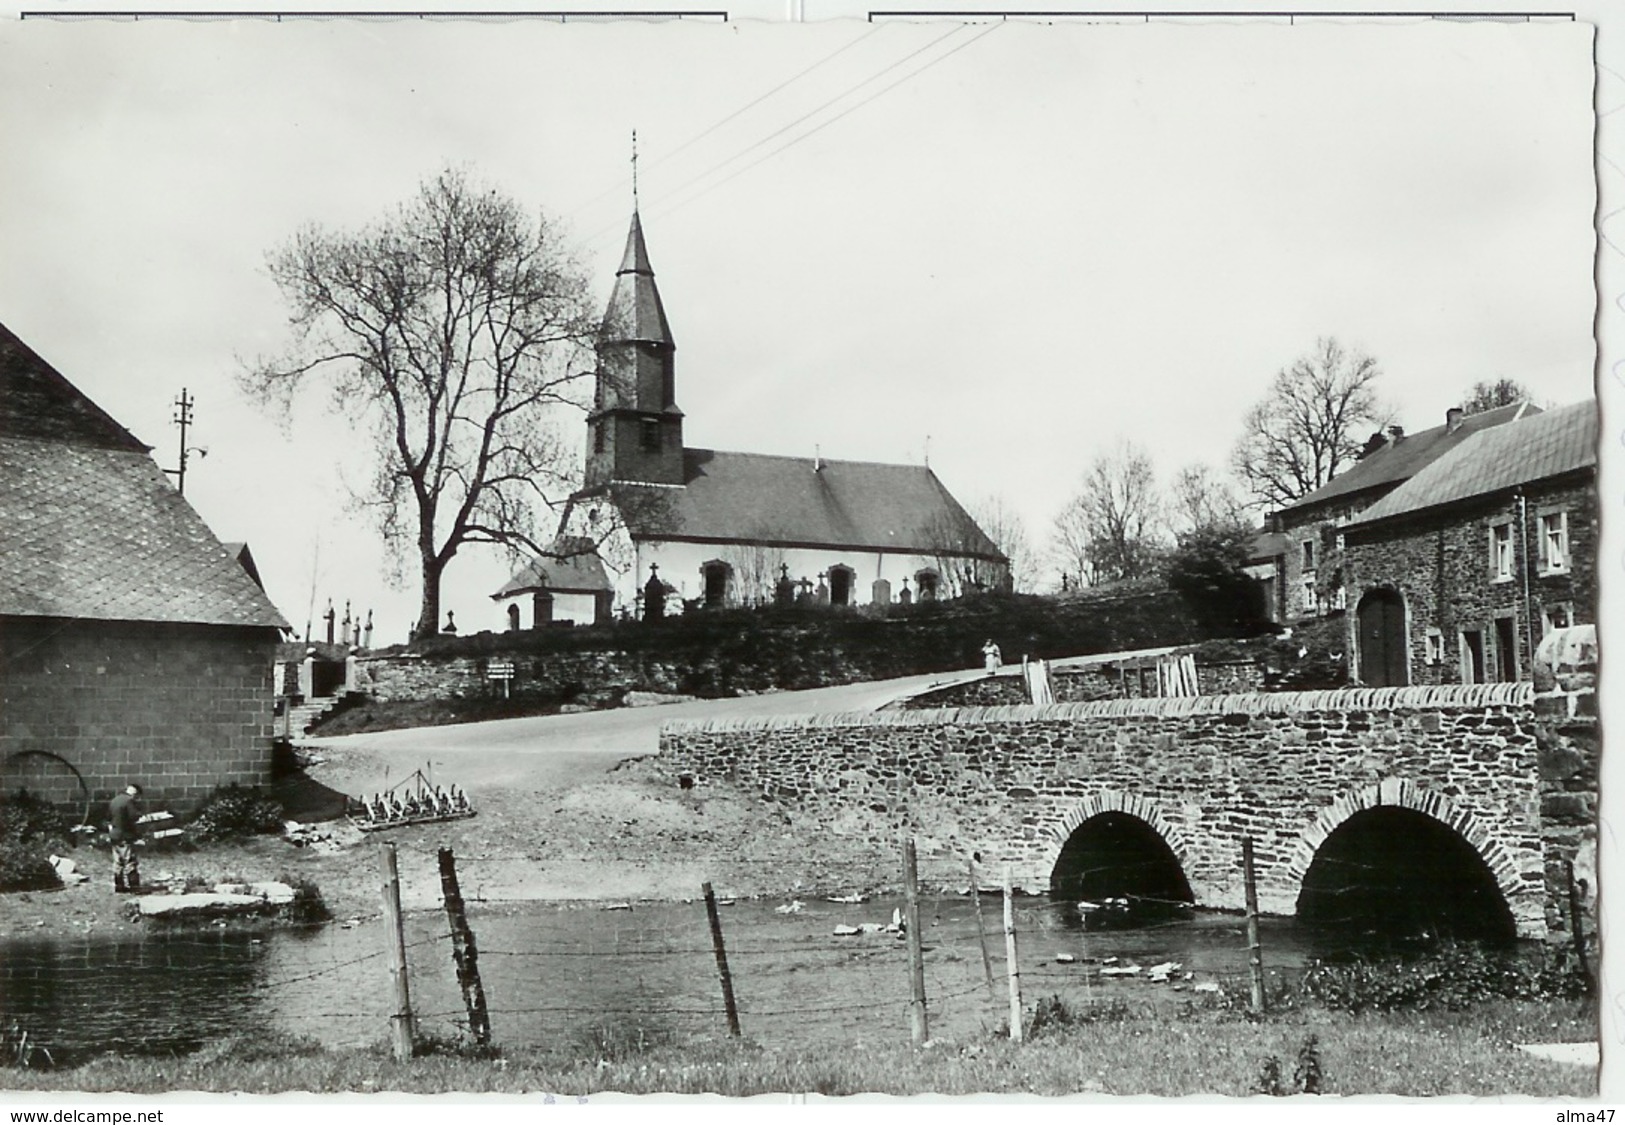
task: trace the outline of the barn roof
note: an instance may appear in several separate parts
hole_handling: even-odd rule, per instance
[[[285,621],[237,558],[222,545],[148,455],[148,449],[9,331],[0,328],[0,615],[16,616],[285,627]]]
[[[1356,527],[1505,490],[1584,469],[1597,465],[1598,409],[1594,399],[1561,407],[1477,434],[1427,466],[1367,510],[1349,527]]]
[[[789,547],[820,547],[919,554],[955,554],[1003,561],[1003,554],[927,466],[804,458],[690,448],[684,451],[684,487],[664,487],[618,482],[609,486],[634,539],[668,539],[720,543],[753,543]]]
[[[1464,416],[1454,430],[1447,423],[1413,434],[1395,436],[1322,486],[1300,498],[1282,511],[1288,513],[1367,490],[1404,481],[1475,434],[1513,421],[1528,414],[1540,413],[1539,408],[1527,402],[1519,402]]]

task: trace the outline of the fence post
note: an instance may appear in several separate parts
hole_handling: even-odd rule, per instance
[[[719,913],[716,899],[711,882],[704,882],[702,887],[707,909],[714,950],[724,1001],[730,1035],[737,1038],[741,1035],[738,1013],[725,951]]]
[[[1023,1040],[1022,1012],[1017,945],[1010,866],[1006,864],[1004,870],[1003,893],[1003,912],[1009,998],[1009,1032],[1011,1041],[1019,1043]]]
[[[448,848],[439,848],[438,858],[444,902],[449,922],[458,981],[469,1018],[470,1031],[477,1047],[489,1047],[491,1039],[489,1015],[478,967],[478,954],[474,935],[468,923],[457,877],[453,852]]]
[[[996,993],[985,929],[978,877],[974,857],[967,861],[970,879],[970,888],[975,910],[979,942],[985,977],[991,1000],[996,998]]]
[[[382,895],[386,918],[389,965],[395,1009],[390,1018],[391,1035],[394,1057],[399,1061],[409,1060],[413,1053],[413,1027],[396,852],[394,843],[381,842],[380,853],[383,878]]]
[[[1252,837],[1243,837],[1243,860],[1246,914],[1246,929],[1249,958],[1251,1012],[1256,1015],[1261,1015],[1265,1009],[1264,977],[1258,926],[1258,909]]]
[[[904,863],[905,927],[909,961],[911,995],[910,1022],[912,1042],[918,1047],[928,1039],[922,941],[920,930],[916,849],[914,840],[909,838],[904,841]]]

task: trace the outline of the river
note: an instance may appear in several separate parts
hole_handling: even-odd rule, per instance
[[[273,1030],[337,1046],[384,1040],[391,994],[383,921],[367,920],[253,934],[227,929],[59,939],[8,938],[0,942],[0,1027],[21,1030],[62,1065],[102,1051],[178,1053],[224,1037]],[[725,1035],[723,1005],[703,901],[606,909],[603,904],[470,906],[494,1038],[499,1044],[558,1045],[587,1055],[628,1045]],[[887,932],[836,936],[835,927],[889,922],[901,899],[879,898],[865,903],[742,901],[720,909],[743,1034],[769,1047],[890,1040],[909,1035],[907,942]],[[1242,918],[1208,912],[1138,929],[1087,933],[1043,897],[1017,899],[1018,964],[1025,1006],[1053,993],[1071,1001],[1173,1001],[1224,985],[1245,994],[1247,951]],[[926,897],[921,904],[928,1011],[932,1036],[958,1040],[996,1030],[1008,1016],[1001,901],[993,896],[972,897]],[[406,915],[410,987],[420,1033],[456,1037],[465,1018],[444,914],[425,912]],[[1292,919],[1266,918],[1261,923],[1263,957],[1270,972],[1295,973],[1332,949]],[[1180,964],[1165,983],[1152,983],[1144,970],[1167,961]],[[1134,964],[1141,973],[1112,975]]]

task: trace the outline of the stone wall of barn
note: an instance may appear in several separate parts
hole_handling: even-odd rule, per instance
[[[10,619],[0,625],[0,778],[8,792],[24,787],[73,806],[86,797],[99,803],[132,780],[144,786],[150,806],[191,801],[226,783],[263,784],[269,780],[273,726],[272,670],[277,640],[276,630],[197,625]]]
[[[1530,684],[1106,700],[1087,703],[670,724],[660,738],[665,769],[699,786],[734,785],[798,809],[800,824],[846,824],[858,849],[910,834],[918,840],[922,878],[947,886],[962,884],[967,859],[978,857],[985,872],[1009,865],[1017,886],[1044,892],[1063,845],[1078,825],[1101,812],[1124,811],[1148,823],[1169,843],[1201,905],[1238,910],[1242,905],[1241,840],[1254,838],[1262,909],[1290,915],[1315,850],[1345,819],[1363,809],[1389,804],[1416,810],[1452,827],[1473,845],[1496,879],[1522,934],[1549,933],[1567,889],[1551,884],[1547,853],[1579,847],[1578,822],[1595,793],[1594,751],[1576,731],[1537,717]],[[1560,808],[1568,822],[1558,826],[1542,817]]]

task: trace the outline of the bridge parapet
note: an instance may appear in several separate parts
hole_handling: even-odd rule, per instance
[[[1290,915],[1316,848],[1349,816],[1384,804],[1405,808],[1450,826],[1474,847],[1496,880],[1522,934],[1543,935],[1553,912],[1543,824],[1542,755],[1549,750],[1528,682],[1095,701],[1065,704],[732,719],[666,724],[661,733],[662,758],[701,785],[727,782],[758,791],[794,814],[791,821],[824,840],[843,835],[865,850],[906,833],[919,840],[922,876],[948,886],[962,883],[965,859],[979,853],[987,870],[1009,863],[1018,886],[1043,892],[1069,835],[1090,817],[1112,810],[1139,818],[1169,844],[1201,905],[1241,908],[1240,840],[1254,838],[1263,909]]]

